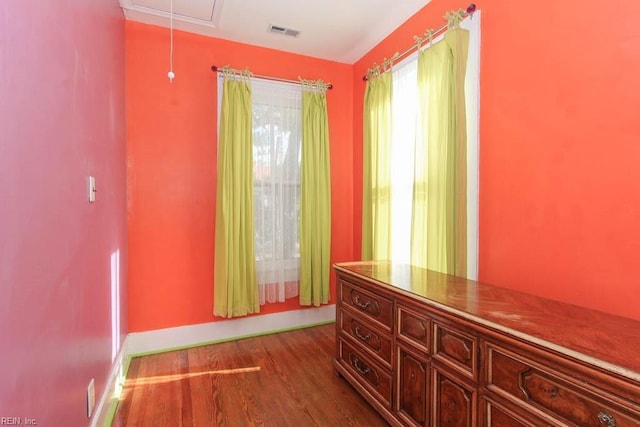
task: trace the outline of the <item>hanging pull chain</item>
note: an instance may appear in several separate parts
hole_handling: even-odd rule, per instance
[[[175,73],[173,71],[173,0],[170,0],[170,46],[169,61],[170,69],[167,75],[169,79],[170,83],[172,83],[175,77]]]

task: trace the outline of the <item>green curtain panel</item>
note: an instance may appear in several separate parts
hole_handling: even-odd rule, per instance
[[[317,305],[329,303],[331,227],[331,200],[330,177],[329,140],[326,94],[322,92],[304,90],[303,95],[303,105],[301,177],[300,236],[300,290],[299,300],[301,305]]]
[[[230,317],[241,316],[259,312],[259,304],[255,262],[254,235],[252,112],[251,89],[248,81],[231,79],[225,77],[223,87],[218,158],[214,276],[214,312],[216,316]]]
[[[369,79],[365,88],[363,130],[364,137],[363,156],[363,195],[362,218],[362,260],[386,260],[391,258],[391,167],[392,113],[392,74],[388,72],[376,77]]]
[[[448,31],[443,40],[420,53],[418,61],[419,120],[416,139],[415,170],[412,221],[411,264],[450,274],[466,277],[466,249],[467,245],[466,218],[467,205],[466,200],[466,127],[464,85],[469,36],[468,31],[457,28]]]

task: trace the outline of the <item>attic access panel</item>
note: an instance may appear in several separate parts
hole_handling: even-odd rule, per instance
[[[173,0],[173,11],[174,19],[188,22],[201,24],[209,26],[214,26],[214,13],[216,5],[221,6],[221,0],[191,0],[187,1],[181,0]],[[120,0],[123,8],[165,17],[169,16],[171,9],[171,0]]]

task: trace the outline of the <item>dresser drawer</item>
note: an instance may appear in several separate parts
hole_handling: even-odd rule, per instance
[[[402,305],[398,303],[397,312],[397,336],[407,341],[421,349],[426,353],[430,353],[431,321],[427,316]]]
[[[534,417],[522,410],[515,410],[509,409],[505,406],[498,404],[491,399],[484,397],[481,400],[481,425],[487,427],[528,427],[547,426],[552,427],[550,423]]]
[[[354,284],[340,279],[340,293],[341,303],[345,306],[349,307],[366,316],[371,320],[375,322],[386,331],[391,333],[393,316],[393,301],[382,296],[366,290]]]
[[[344,310],[339,310],[339,328],[345,334],[351,337],[376,356],[384,364],[391,370],[392,356],[392,342],[391,338],[388,334],[380,333],[376,329],[366,325],[369,322],[364,322],[356,316],[351,315],[350,313]]]
[[[433,357],[468,378],[477,381],[478,377],[478,338],[470,335],[448,325],[438,322],[434,322],[433,327]]]
[[[561,378],[554,369],[528,359],[507,349],[487,343],[487,372],[486,385],[489,390],[527,408],[533,409],[559,420],[559,424],[565,424],[583,426],[615,426],[619,427],[640,426],[640,415],[624,408],[604,398],[604,392],[597,395],[581,386],[579,382],[574,383]]]
[[[368,389],[387,407],[391,408],[392,383],[392,379],[390,371],[381,367],[368,356],[343,339],[339,339],[339,359],[347,368],[359,381],[364,386]]]

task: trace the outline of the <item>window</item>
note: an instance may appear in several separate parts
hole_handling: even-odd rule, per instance
[[[394,262],[410,263],[410,253],[412,202],[414,175],[414,153],[418,104],[417,89],[417,57],[417,52],[392,67],[393,76],[392,121],[393,136],[391,153],[392,235],[391,257]],[[465,19],[460,26],[469,31],[469,47],[465,81],[467,133],[467,274],[469,279],[477,279],[478,239],[478,172],[479,118],[479,69],[480,47],[480,10],[474,14],[473,19]],[[441,40],[439,36],[434,42]]]
[[[252,80],[253,126],[255,241],[258,280],[260,291],[260,303],[271,302],[280,302],[298,295],[299,267],[299,223],[301,150],[302,128],[301,122],[302,108],[302,98],[300,86],[260,80]]]
[[[299,223],[302,125],[302,94],[300,85],[251,78],[253,134],[254,219],[256,267],[259,289],[260,304],[279,302],[298,295],[300,262],[299,247]],[[222,79],[219,79],[219,94],[221,103]]]
[[[394,262],[410,264],[410,244],[412,217],[412,206],[414,171],[414,157],[416,118],[416,112],[418,107],[417,76],[417,56],[413,56],[413,59],[407,60],[393,70],[392,105],[393,128],[391,159],[392,215],[392,241],[391,248],[392,258]]]

